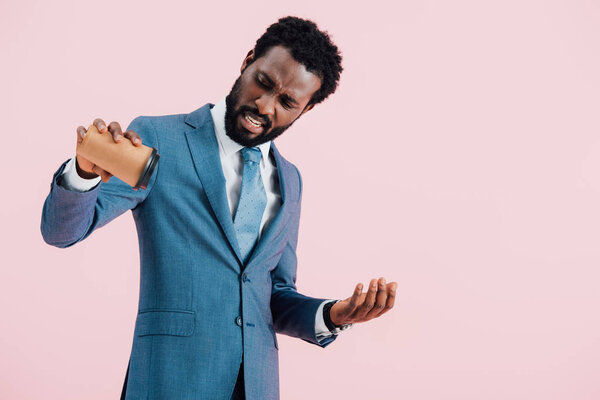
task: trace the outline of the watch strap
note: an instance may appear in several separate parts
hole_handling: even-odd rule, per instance
[[[325,304],[323,308],[323,317],[325,324],[329,331],[333,334],[337,334],[342,331],[350,328],[353,324],[344,324],[340,326],[335,325],[331,320],[330,311],[334,304],[342,300],[335,300]]]

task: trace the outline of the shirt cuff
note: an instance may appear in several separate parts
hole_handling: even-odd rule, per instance
[[[101,180],[100,176],[90,179],[86,179],[79,176],[76,170],[75,157],[72,157],[66,165],[61,176],[60,185],[64,188],[72,191],[81,192],[85,192],[90,190],[94,188]]]
[[[337,301],[335,300],[326,300],[321,303],[316,313],[315,320],[315,331],[318,342],[325,338],[329,337],[333,335],[329,330],[324,322],[323,311],[325,304]]]

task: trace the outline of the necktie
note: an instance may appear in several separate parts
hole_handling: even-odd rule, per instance
[[[234,219],[234,225],[241,254],[244,264],[250,254],[256,243],[264,210],[267,202],[266,194],[260,174],[260,168],[261,152],[257,147],[245,148],[241,149],[244,161],[242,181],[240,197]]]

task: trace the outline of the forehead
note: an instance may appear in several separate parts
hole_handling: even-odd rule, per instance
[[[305,98],[310,98],[314,92],[318,90],[321,84],[320,78],[315,74],[308,71],[304,65],[296,61],[292,56],[289,50],[282,46],[274,46],[252,64],[257,72],[266,74],[275,83],[276,87],[298,100]]]

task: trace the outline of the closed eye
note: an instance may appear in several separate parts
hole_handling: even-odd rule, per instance
[[[281,99],[280,101],[283,106],[287,109],[291,109],[296,108],[297,102],[287,94],[283,94],[280,98]]]
[[[273,81],[265,74],[260,73],[255,75],[255,81],[257,85],[266,90],[272,90],[274,85]],[[280,102],[284,108],[289,109],[296,108],[297,102],[293,98],[286,94],[280,95]]]
[[[288,101],[282,99],[281,101],[280,99],[280,102],[284,108],[289,109],[293,108],[293,106],[287,102]]]
[[[267,81],[262,75],[258,75],[258,73],[255,78],[256,83],[260,86],[265,89],[271,89],[272,87],[272,82]]]

